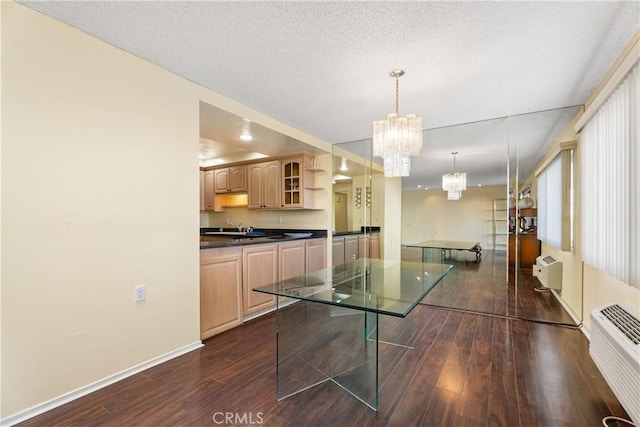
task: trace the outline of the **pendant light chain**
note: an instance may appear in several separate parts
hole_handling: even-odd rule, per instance
[[[399,106],[399,78],[397,77],[395,78],[396,82],[395,88],[396,90],[396,94],[395,92],[396,97],[395,110],[396,115],[398,114]]]

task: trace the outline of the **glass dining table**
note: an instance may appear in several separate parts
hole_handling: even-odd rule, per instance
[[[406,318],[415,307],[444,277],[451,269],[452,265],[361,258],[351,262],[255,288],[252,291],[276,295],[276,399],[281,400],[326,382],[331,381],[373,409],[378,410],[378,368],[380,347],[386,345],[414,348],[415,335],[407,332]]]

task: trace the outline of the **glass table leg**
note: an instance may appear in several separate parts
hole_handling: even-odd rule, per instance
[[[378,407],[378,314],[357,310],[300,300],[283,308],[278,306],[276,317],[277,362],[276,369],[276,395],[278,401],[328,381],[332,382],[376,411]]]

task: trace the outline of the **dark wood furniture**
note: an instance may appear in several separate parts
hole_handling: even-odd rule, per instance
[[[515,268],[516,252],[516,226],[518,229],[518,250],[519,268],[526,273],[532,274],[533,266],[536,262],[536,258],[540,255],[540,242],[537,238],[536,224],[537,222],[537,208],[521,208],[516,214],[516,209],[510,209],[509,224],[509,268]]]

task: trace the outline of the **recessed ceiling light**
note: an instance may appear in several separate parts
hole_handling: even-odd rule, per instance
[[[250,131],[250,124],[249,120],[245,119],[244,120],[242,131],[242,133],[239,138],[243,141],[247,142],[252,140],[253,138]]]

